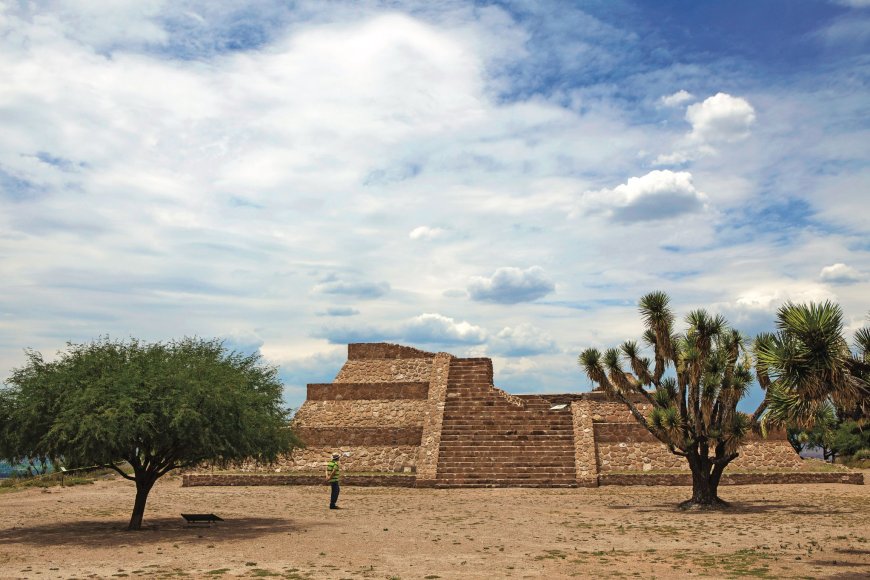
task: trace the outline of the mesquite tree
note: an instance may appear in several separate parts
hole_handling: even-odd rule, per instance
[[[726,466],[738,456],[738,447],[750,429],[750,418],[736,409],[752,380],[751,363],[739,333],[729,327],[723,317],[697,309],[686,316],[687,329],[681,334],[675,334],[673,313],[669,307],[669,298],[664,292],[653,292],[640,299],[640,310],[646,329],[642,339],[652,349],[653,361],[643,356],[637,342],[628,340],[619,348],[610,348],[603,353],[591,347],[580,354],[579,363],[591,380],[628,407],[635,419],[674,454],[685,458],[692,472],[693,495],[681,507],[711,507],[728,505],[716,495],[719,483]],[[638,400],[649,404],[652,408],[647,416],[638,407]]]
[[[258,354],[247,356],[225,350],[220,341],[189,338],[167,343],[145,343],[135,340],[113,341],[106,338],[91,343],[70,345],[55,361],[47,362],[39,352],[27,351],[27,365],[14,370],[0,396],[0,456],[14,461],[29,457],[58,457],[68,466],[107,466],[136,483],[136,496],[128,530],[140,529],[148,495],[156,481],[169,471],[207,461],[221,465],[248,459],[267,463],[299,443],[287,427],[288,416],[282,402],[282,386],[277,377],[277,369],[262,363]],[[131,465],[132,475],[122,468],[122,461]]]

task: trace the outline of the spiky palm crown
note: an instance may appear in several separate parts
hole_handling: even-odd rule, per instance
[[[586,349],[580,355],[579,362],[589,378],[607,392],[629,402],[625,395],[638,394],[646,397],[653,407],[648,424],[650,430],[660,438],[680,449],[700,437],[722,442],[733,452],[748,430],[749,418],[736,410],[736,405],[745,393],[752,379],[743,337],[729,327],[722,315],[711,315],[703,310],[694,310],[686,316],[687,330],[681,334],[674,334],[674,315],[669,306],[669,298],[664,292],[652,292],[642,297],[639,303],[640,313],[646,327],[642,337],[644,344],[652,349],[657,369],[650,371],[651,360],[643,355],[637,341],[626,341],[619,349],[611,348],[602,353],[596,349]],[[693,412],[686,399],[690,400],[693,392],[697,398],[698,424],[692,418]],[[677,377],[662,377],[665,367],[673,367]],[[623,361],[628,363],[631,372],[624,370]],[[651,393],[644,390],[644,386],[655,388]]]
[[[867,355],[870,344],[870,329],[860,329],[855,336],[857,355],[852,353],[843,334],[843,314],[839,306],[828,301],[820,303],[802,304],[786,303],[777,312],[777,333],[758,335],[753,348],[760,383],[768,388],[768,408],[763,418],[764,424],[792,424],[810,427],[831,403],[842,409],[857,409],[866,418],[870,396],[870,368],[867,364]]]

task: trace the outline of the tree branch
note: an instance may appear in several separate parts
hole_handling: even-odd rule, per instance
[[[163,468],[157,471],[158,478],[159,477],[161,477],[170,471],[177,468],[181,467],[181,465],[179,465],[173,462],[171,462]]]
[[[126,473],[113,463],[109,463],[107,464],[103,464],[101,467],[111,468],[120,474],[124,478],[132,481],[136,481],[135,476],[131,476]]]
[[[672,443],[668,443],[667,445],[670,452],[675,455],[683,457],[688,457],[688,454],[682,451],[677,450],[673,444]]]

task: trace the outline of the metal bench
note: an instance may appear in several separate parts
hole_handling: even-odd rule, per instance
[[[218,516],[214,514],[180,514],[186,520],[188,524],[193,524],[206,523],[210,525],[212,522],[225,521]]]

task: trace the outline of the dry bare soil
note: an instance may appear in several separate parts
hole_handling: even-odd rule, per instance
[[[181,487],[179,477],[161,480],[152,493],[146,513],[146,528],[139,532],[123,531],[133,502],[133,486],[120,478],[69,488],[30,489],[0,495],[0,578],[174,577],[395,578],[552,578],[613,576],[655,578],[694,577],[870,578],[870,494],[866,485],[766,485],[722,488],[722,497],[733,502],[732,510],[714,513],[681,512],[674,506],[690,492],[684,487],[569,489],[468,489],[446,490],[343,487],[340,510],[329,511],[327,487]],[[214,512],[226,520],[211,526],[188,526],[178,515],[183,512]]]

